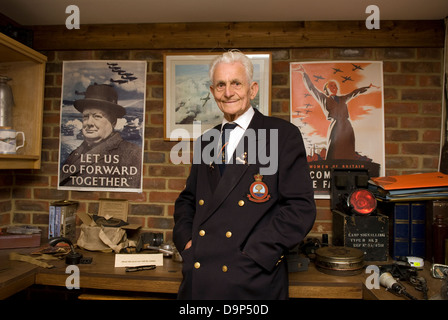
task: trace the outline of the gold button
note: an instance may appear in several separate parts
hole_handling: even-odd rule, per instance
[[[225,264],[224,266],[223,264],[222,269],[223,272],[227,272],[228,270],[228,268]]]
[[[204,203],[204,200],[202,199],[200,200],[199,201],[199,205],[201,205],[201,207]]]
[[[243,204],[245,204],[243,200],[240,200],[238,203],[238,205],[241,207],[245,205]]]
[[[199,262],[195,262],[194,264],[194,268],[199,269],[200,267],[200,263]]]
[[[283,254],[277,262],[276,265],[277,266],[281,263],[283,258],[284,258],[284,256]]]
[[[204,230],[200,230],[199,233],[199,234],[202,238],[205,234],[205,231]]]
[[[226,237],[228,238],[232,237],[232,232],[228,231],[226,233]]]

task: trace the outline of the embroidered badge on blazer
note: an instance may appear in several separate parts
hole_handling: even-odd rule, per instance
[[[268,201],[270,198],[270,194],[268,193],[268,189],[267,185],[263,182],[262,181],[263,176],[258,173],[258,174],[254,175],[254,177],[255,181],[251,184],[250,188],[250,192],[247,196],[250,201],[257,202],[259,203]]]

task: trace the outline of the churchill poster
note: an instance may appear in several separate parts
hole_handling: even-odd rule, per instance
[[[290,121],[301,129],[307,152],[307,157],[316,198],[330,198],[331,169],[368,170],[371,177],[381,176],[385,173],[383,87],[382,62],[357,61],[353,62],[337,61],[335,62],[303,62],[291,63],[290,68],[291,90]]]
[[[144,138],[144,132],[146,73],[146,62],[142,61],[68,61],[63,63],[63,82],[61,104],[58,190],[142,192],[142,173]]]

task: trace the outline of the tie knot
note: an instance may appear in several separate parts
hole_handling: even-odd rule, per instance
[[[232,130],[238,125],[235,123],[226,123],[225,125],[224,123],[223,130]]]

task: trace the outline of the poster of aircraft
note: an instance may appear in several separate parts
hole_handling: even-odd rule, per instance
[[[384,115],[382,62],[372,62],[368,61],[356,62],[334,61],[336,62],[295,62],[290,64],[290,86],[291,90],[290,109],[290,121],[300,128],[307,151],[307,156],[316,197],[329,198],[329,194],[332,169],[368,169],[370,176],[381,176],[385,174],[384,127]]]

